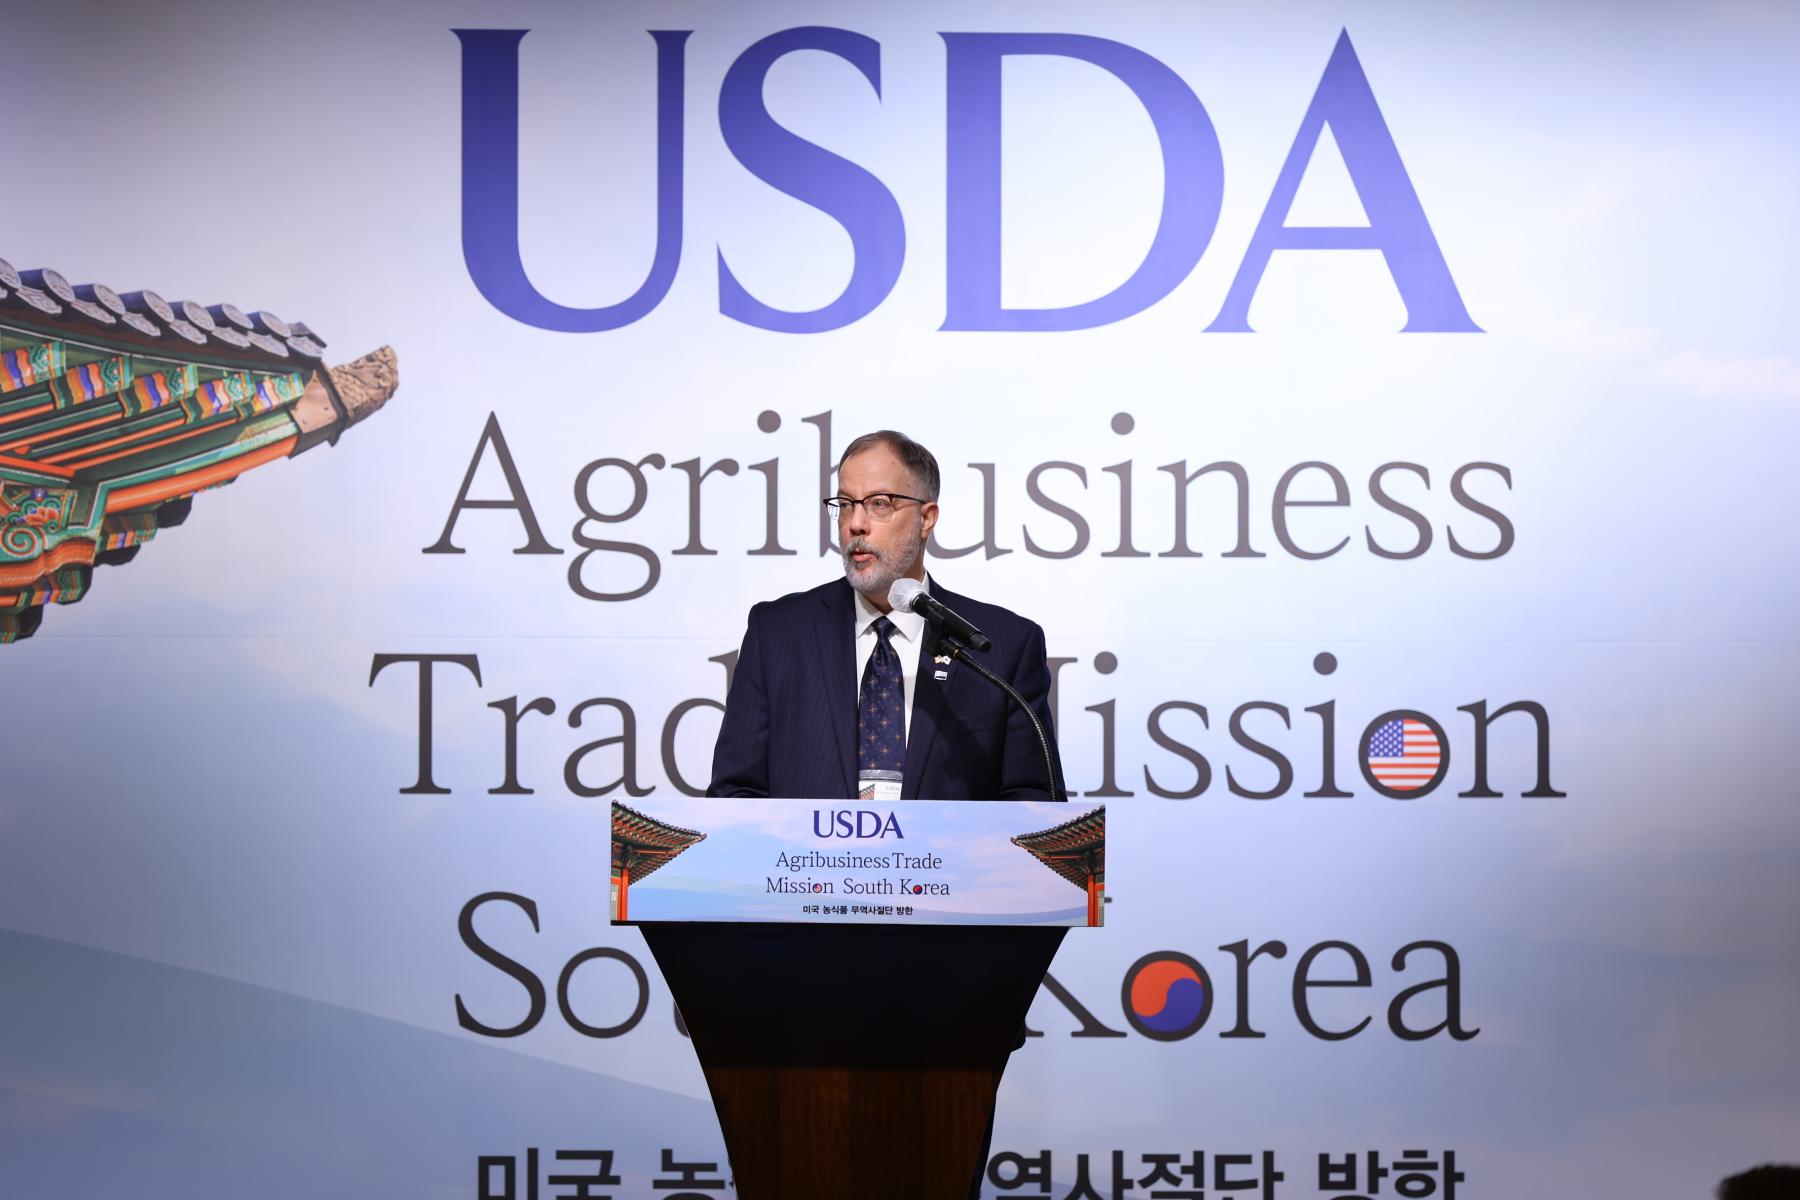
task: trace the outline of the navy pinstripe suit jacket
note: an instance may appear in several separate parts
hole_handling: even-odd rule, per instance
[[[754,605],[731,683],[714,756],[708,795],[851,799],[857,794],[857,683],[854,658],[855,608],[851,586],[842,578],[816,588]],[[903,799],[1048,799],[1052,795],[1042,753],[1028,718],[1009,697],[961,663],[934,664],[935,640],[928,625],[917,678],[903,770]],[[1051,685],[1043,631],[1037,624],[1002,608],[954,594],[933,581],[932,594],[980,628],[994,643],[979,659],[1027,697],[1050,735],[1053,761],[1057,756],[1047,696]],[[945,681],[934,679],[936,669],[948,672]]]

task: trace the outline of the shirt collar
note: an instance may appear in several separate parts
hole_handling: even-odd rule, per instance
[[[925,617],[915,612],[897,612],[884,613],[859,591],[852,589],[857,613],[856,631],[859,637],[869,632],[874,620],[886,615],[894,625],[897,633],[909,642],[918,641],[922,636],[926,623]],[[923,589],[929,594],[930,580],[928,575]]]

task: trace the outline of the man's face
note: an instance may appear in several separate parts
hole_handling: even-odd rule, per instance
[[[852,586],[885,611],[888,607],[887,594],[893,582],[902,577],[924,579],[923,548],[938,517],[937,503],[901,500],[885,521],[873,518],[865,505],[852,506],[839,513],[839,540],[843,548],[846,577]],[[920,497],[923,488],[892,450],[883,443],[847,458],[840,469],[838,495],[858,499],[881,493]]]

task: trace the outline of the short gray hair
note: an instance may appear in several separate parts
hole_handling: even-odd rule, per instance
[[[840,472],[845,461],[857,454],[881,446],[886,446],[898,457],[918,482],[927,500],[937,501],[940,488],[940,472],[936,458],[927,448],[903,433],[892,430],[879,430],[856,437],[845,449],[837,463]]]

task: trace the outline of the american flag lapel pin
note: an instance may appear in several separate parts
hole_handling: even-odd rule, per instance
[[[952,658],[948,655],[934,655],[934,662],[936,666],[933,676],[936,681],[946,681],[948,676],[948,667]]]

